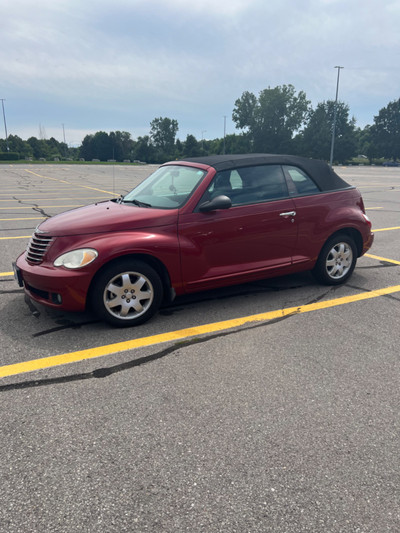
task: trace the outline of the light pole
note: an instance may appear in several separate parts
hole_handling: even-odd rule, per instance
[[[7,128],[6,121],[5,111],[4,107],[4,103],[5,99],[1,99],[2,103],[2,107],[4,123],[6,139],[6,147],[7,151],[9,151],[8,138]]]
[[[225,146],[226,132],[226,117],[224,114],[224,129],[223,146],[223,153],[225,156],[226,144]]]
[[[335,66],[334,68],[338,69],[337,76],[336,96],[335,100],[334,109],[334,115],[332,129],[331,151],[330,154],[330,165],[332,168],[333,162],[334,145],[335,139],[336,120],[337,114],[337,104],[338,98],[339,84],[340,70],[344,68],[345,67],[339,66]]]

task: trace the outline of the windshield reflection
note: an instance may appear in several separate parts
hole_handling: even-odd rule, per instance
[[[164,209],[175,209],[183,206],[206,174],[206,172],[197,168],[178,165],[168,165],[158,169],[122,199],[122,203],[131,203],[140,207],[150,207]]]

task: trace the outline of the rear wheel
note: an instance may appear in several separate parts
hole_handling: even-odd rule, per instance
[[[153,316],[160,307],[163,296],[163,287],[158,273],[150,266],[142,261],[123,259],[111,265],[101,272],[95,282],[91,292],[91,303],[94,311],[102,320],[119,327],[124,327],[142,324]]]
[[[327,241],[322,249],[317,262],[314,268],[313,273],[320,282],[330,285],[338,285],[347,281],[352,274],[356,264],[357,258],[357,249],[353,239],[345,234],[338,234]]]

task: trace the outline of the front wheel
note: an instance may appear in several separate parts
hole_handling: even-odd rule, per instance
[[[343,234],[338,234],[327,241],[322,249],[313,271],[314,276],[322,283],[329,285],[338,285],[347,281],[352,274],[356,264],[357,258],[357,249],[353,239],[347,235]]]
[[[163,286],[158,274],[151,266],[141,261],[124,259],[107,267],[103,270],[95,281],[92,289],[90,299],[93,310],[99,318],[115,326],[124,327],[142,324],[153,316],[160,307],[163,296]]]

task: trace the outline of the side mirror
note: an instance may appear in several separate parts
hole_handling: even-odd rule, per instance
[[[229,209],[232,205],[231,199],[227,196],[223,195],[219,195],[210,201],[205,202],[199,206],[199,211],[202,212],[206,212],[223,209]]]

